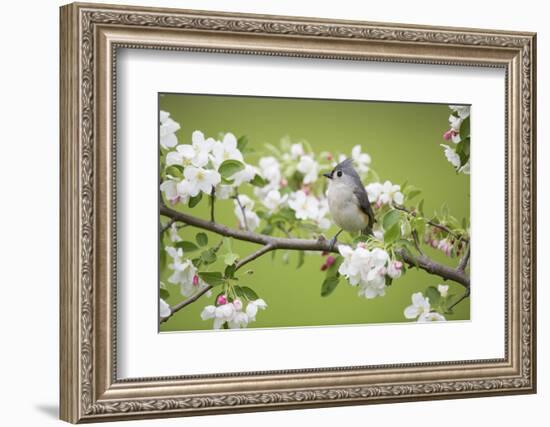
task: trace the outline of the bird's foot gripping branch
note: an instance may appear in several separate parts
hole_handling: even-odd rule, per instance
[[[411,305],[403,307],[403,318],[420,321],[444,321],[457,305],[470,297],[470,281],[468,267],[470,241],[468,219],[458,221],[445,206],[430,213],[425,211],[421,190],[410,184],[397,185],[380,179],[371,166],[371,157],[358,145],[346,156],[327,152],[315,153],[306,141],[292,142],[284,138],[279,146],[265,145],[266,152],[254,165],[246,160],[252,157],[247,139],[227,133],[217,140],[197,131],[192,132],[190,143],[179,143],[175,133],[180,127],[166,112],[161,112],[160,128],[161,194],[160,217],[160,268],[166,272],[160,291],[160,322],[165,322],[189,305],[199,300],[207,301],[201,313],[202,320],[212,322],[214,328],[240,328],[248,326],[268,304],[254,291],[249,278],[255,260],[274,251],[298,253],[298,267],[323,257],[319,275],[320,297],[328,297],[341,282],[357,288],[359,296],[368,299],[383,298],[391,285],[412,269],[424,271],[433,277],[420,291],[411,293]],[[330,175],[338,190],[349,189],[341,179],[352,173],[343,168],[341,177],[337,165],[347,158],[346,164],[354,172],[352,193],[357,195],[351,216],[345,217],[335,206],[347,206],[339,199],[331,199],[323,174]],[[230,227],[216,221],[218,202],[231,203],[237,226]],[[325,237],[333,223],[353,233],[333,244]],[[257,249],[247,254],[238,254],[233,248],[235,240],[257,244]],[[201,204],[209,203],[208,218],[202,218],[192,212]],[[460,135],[470,134],[464,124],[466,112],[461,110]],[[450,292],[450,282],[460,285],[462,293]],[[179,302],[169,305],[166,299],[174,300],[174,293],[181,295]],[[454,128],[458,117],[456,107],[451,107]],[[368,226],[369,234],[354,233]],[[353,221],[353,211],[362,217],[357,222]],[[443,254],[450,262],[441,262]],[[461,160],[469,163],[469,155]]]

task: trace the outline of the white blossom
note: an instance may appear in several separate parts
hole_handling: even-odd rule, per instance
[[[168,231],[169,231],[169,237],[172,242],[178,242],[184,240],[179,236],[178,231],[177,225],[174,221],[174,223],[172,223]]]
[[[301,143],[296,143],[291,145],[290,150],[290,155],[293,160],[297,159],[305,154],[303,147]]]
[[[216,169],[226,160],[235,160],[243,162],[243,158],[242,153],[238,150],[237,145],[237,140],[235,136],[231,133],[226,133],[224,137],[223,142],[217,141],[214,144],[212,150],[212,161]]]
[[[377,203],[382,192],[382,184],[378,182],[374,182],[367,185],[365,188],[369,198],[370,203]]]
[[[200,168],[205,167],[209,160],[210,153],[215,142],[212,138],[205,139],[204,134],[197,130],[192,133],[192,145],[186,144],[179,145],[176,147],[176,151],[169,152],[166,156],[166,162],[167,166],[174,165],[180,165],[184,167],[191,165]]]
[[[259,166],[262,176],[273,186],[270,188],[279,189],[279,184],[281,180],[281,176],[280,165],[276,158],[270,156],[266,157],[259,158]]]
[[[254,205],[254,201],[246,195],[238,195],[238,202],[236,199],[234,202],[234,212],[239,222],[240,229],[247,229],[251,231],[255,230],[260,224],[260,219],[257,214],[253,211]]]
[[[423,296],[421,292],[416,293],[412,294],[412,304],[404,309],[404,314],[407,319],[415,319],[422,314],[426,314],[430,312],[430,306],[429,299]]]
[[[216,186],[215,193],[216,199],[222,200],[226,200],[230,198],[233,193],[234,189],[232,185],[219,184]]]
[[[265,310],[267,307],[267,305],[263,299],[255,299],[257,300],[250,301],[247,306],[246,311],[246,313],[249,319],[249,321],[255,321],[258,310]]]
[[[202,320],[212,319],[214,319],[213,329],[220,329],[224,323],[230,321],[234,317],[235,311],[234,305],[228,302],[225,304],[217,306],[211,305],[205,307],[202,311],[200,316]]]
[[[446,321],[446,318],[441,314],[437,312],[429,312],[427,313],[423,313],[419,316],[417,321],[420,322],[431,322]]]
[[[177,145],[178,141],[175,133],[180,129],[180,125],[171,118],[169,113],[164,111],[160,111],[160,133],[160,145],[165,149],[173,147]]]
[[[159,299],[159,315],[161,318],[165,318],[171,315],[171,310],[169,305],[164,299],[160,298]]]
[[[402,269],[403,265],[401,261],[398,261],[394,260],[389,263],[387,270],[387,274],[390,278],[395,279],[400,277],[402,273]]]
[[[200,191],[206,194],[210,194],[213,186],[214,188],[221,180],[220,174],[216,171],[207,169],[199,168],[192,166],[188,166],[184,171],[185,182],[188,187],[186,189],[190,197],[196,197]]]
[[[459,168],[461,164],[460,158],[459,156],[454,149],[449,146],[444,144],[440,144],[440,145],[445,148],[444,153],[447,159],[455,168]]]
[[[366,153],[362,153],[362,149],[361,145],[355,145],[352,150],[352,158],[354,162],[356,170],[360,174],[364,174],[368,172],[371,161],[371,157]]]
[[[457,113],[460,118],[463,119],[467,118],[470,114],[470,106],[448,105],[450,109]]]
[[[214,319],[213,328],[215,329],[219,329],[227,322],[228,327],[232,329],[244,328],[248,326],[249,323],[256,320],[256,316],[259,309],[263,310],[268,307],[264,300],[260,299],[249,302],[245,311],[242,310],[243,306],[242,301],[236,298],[233,302],[228,302],[225,298],[221,301],[224,303],[217,306],[213,305],[206,306],[201,313],[201,319],[203,320]]]
[[[178,259],[182,257],[183,257],[183,251],[181,248],[177,248],[177,249],[173,247],[166,247],[165,249],[168,255],[174,259]]]
[[[318,179],[319,166],[317,162],[316,162],[311,155],[305,155],[301,157],[299,162],[297,166],[297,170],[304,175],[303,184],[310,184],[314,182]]]
[[[340,253],[344,259],[338,270],[340,274],[344,276],[352,286],[359,286],[359,295],[369,299],[385,295],[385,280],[386,269],[389,258],[388,253],[378,247],[371,251],[363,246],[358,246],[355,250],[346,245],[339,245],[338,248]]]
[[[172,263],[168,267],[173,271],[172,275],[168,279],[169,282],[180,286],[180,293],[184,296],[189,296],[194,293],[198,286],[199,285],[197,277],[197,269],[189,259],[182,260],[179,258],[174,258]]]
[[[439,313],[432,311],[430,305],[429,298],[423,296],[421,292],[417,292],[412,295],[412,304],[404,309],[404,314],[407,319],[417,319],[418,322],[423,322],[446,321],[445,317]]]
[[[251,165],[245,164],[245,168],[231,176],[230,179],[233,180],[232,186],[238,186],[244,183],[248,183],[248,182],[252,181],[257,173],[257,169]]]
[[[437,287],[438,290],[441,296],[441,297],[446,298],[448,294],[449,285],[447,285],[439,284]]]
[[[180,202],[187,203],[189,198],[189,194],[187,190],[187,183],[184,183],[184,181],[179,182],[171,179],[167,179],[160,184],[160,189],[164,194],[166,198],[171,205],[174,205]]]
[[[288,198],[288,195],[281,196],[280,192],[277,190],[270,190],[265,197],[261,200],[264,206],[271,211],[275,211],[280,207],[285,204]]]
[[[382,184],[377,182],[369,184],[365,188],[367,192],[369,199],[370,203],[375,203],[379,207],[382,205],[396,203],[401,205],[404,201],[404,197],[400,190],[400,186],[392,184],[390,181],[386,181]]]

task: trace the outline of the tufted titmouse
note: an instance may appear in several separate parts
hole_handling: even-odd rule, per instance
[[[335,224],[342,228],[331,241],[332,247],[335,243],[337,237],[343,230],[354,233],[361,231],[364,234],[372,234],[372,229],[375,219],[365,188],[358,174],[353,167],[351,159],[347,159],[334,167],[332,171],[323,175],[329,179],[328,191],[327,194],[330,213]]]

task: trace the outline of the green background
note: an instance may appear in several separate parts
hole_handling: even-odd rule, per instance
[[[237,136],[246,135],[256,152],[245,156],[246,163],[256,164],[260,155],[269,155],[263,147],[264,142],[278,145],[281,138],[287,136],[293,141],[308,140],[316,153],[327,151],[349,155],[353,146],[359,143],[372,159],[371,167],[379,174],[381,181],[389,180],[393,183],[402,184],[407,181],[424,191],[419,197],[425,199],[425,214],[429,215],[446,203],[452,215],[459,219],[469,218],[470,179],[467,175],[457,174],[445,158],[441,146],[443,133],[447,130],[450,111],[447,105],[433,104],[374,102],[173,94],[159,94],[159,108],[170,113],[172,118],[182,126],[177,135],[179,143],[191,143],[191,132],[201,130],[207,136],[218,137],[220,133],[231,132]],[[256,322],[250,324],[248,328],[406,322],[403,311],[411,302],[411,294],[444,282],[438,277],[412,268],[386,290],[386,296],[368,300],[357,295],[358,289],[342,281],[329,297],[320,297],[320,288],[325,274],[319,270],[324,260],[319,254],[307,255],[304,266],[297,270],[297,252],[289,252],[289,264],[283,263],[283,251],[277,251],[274,258],[268,254],[248,265],[255,271],[253,275],[243,277],[241,284],[251,286],[268,305],[267,309],[258,313]],[[211,329],[213,320],[201,321],[200,314],[205,305],[214,304],[214,297],[203,298],[186,307],[160,326],[161,331]],[[231,201],[216,201],[217,221],[232,227],[238,226]],[[470,314],[470,300],[467,299],[454,308],[454,314],[446,316],[448,320],[466,320]],[[178,286],[169,284],[166,280],[170,272],[166,270],[159,272],[171,295],[168,301],[171,305],[182,300]],[[233,241],[233,250],[242,257],[257,249],[258,245]],[[445,257],[441,252],[424,247],[427,255],[444,264],[456,266],[457,260]],[[198,216],[208,218],[207,197],[194,209],[180,207]],[[188,227],[180,232],[184,240],[193,240],[199,230]],[[450,293],[463,294],[463,287],[449,281]],[[210,243],[219,242],[219,236],[208,232]],[[325,234],[330,237],[338,230],[333,227]]]

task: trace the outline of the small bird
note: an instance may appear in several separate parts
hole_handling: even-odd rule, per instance
[[[342,229],[331,239],[330,244],[333,247],[339,234],[344,230],[352,233],[361,232],[362,234],[371,235],[373,226],[375,219],[366,190],[358,174],[354,168],[351,159],[346,159],[334,167],[332,171],[323,175],[330,180],[329,182],[327,195],[330,213],[335,224]]]

